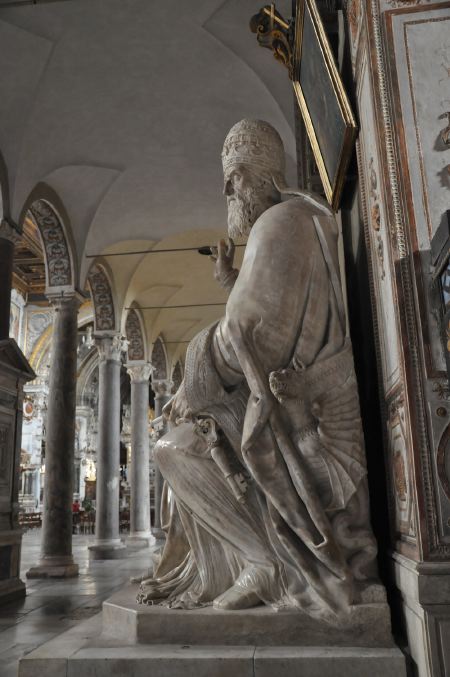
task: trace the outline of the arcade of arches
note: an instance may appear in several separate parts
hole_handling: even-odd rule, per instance
[[[81,534],[91,566],[146,550],[150,554],[167,537],[160,519],[165,482],[153,459],[153,446],[168,428],[161,411],[183,381],[186,350],[191,338],[223,315],[228,293],[213,281],[213,262],[200,252],[226,235],[227,218],[220,158],[223,141],[232,125],[243,118],[268,120],[279,132],[285,145],[288,184],[326,194],[284,60],[283,23],[275,43],[249,31],[249,19],[262,9],[257,0],[164,0],[0,0],[0,569],[0,614],[26,595],[27,582],[19,576],[23,529],[39,535],[40,553],[25,573],[29,581],[74,582],[81,572],[72,547]],[[353,343],[367,455],[372,524],[378,544],[380,577],[386,588],[395,642],[405,654],[408,674],[429,677],[450,675],[450,425],[449,421],[450,111],[450,3],[443,0],[316,0],[317,7],[358,125],[358,136],[346,171],[337,216],[350,331]],[[281,0],[275,4],[280,16],[291,18],[303,1]],[[245,239],[237,241],[235,262],[239,269],[245,252]],[[36,667],[22,661],[19,675],[31,675]],[[395,674],[387,657],[383,675]]]

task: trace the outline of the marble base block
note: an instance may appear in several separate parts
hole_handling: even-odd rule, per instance
[[[48,557],[42,558],[38,565],[31,567],[26,573],[27,579],[46,578],[71,578],[79,575],[78,565],[71,556],[65,557],[58,556],[54,557]]]
[[[142,548],[148,547],[153,545],[156,543],[156,539],[154,535],[150,532],[144,533],[138,532],[136,533],[131,533],[126,539],[126,546],[128,547],[137,548],[141,547]]]
[[[117,559],[122,559],[128,556],[126,545],[120,542],[118,543],[106,543],[89,546],[89,559],[92,560]]]
[[[140,644],[234,645],[277,646],[339,646],[362,647],[393,647],[389,609],[386,602],[367,603],[352,607],[349,625],[337,628],[314,619],[299,611],[293,610],[275,611],[265,606],[241,611],[223,611],[208,607],[192,610],[169,609],[159,606],[149,606],[138,604],[135,599],[140,587],[136,584],[131,584],[113,595],[103,605],[103,631],[110,636]]]
[[[0,582],[0,606],[8,602],[13,600],[22,598],[26,596],[26,587],[24,582],[19,578],[15,578]]]

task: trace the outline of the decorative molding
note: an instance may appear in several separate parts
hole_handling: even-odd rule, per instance
[[[114,331],[116,324],[115,310],[112,291],[109,279],[102,265],[96,262],[91,268],[88,276],[88,280],[91,291],[94,308],[95,328],[96,331]]]
[[[42,238],[46,262],[47,288],[73,286],[74,282],[70,252],[62,224],[58,215],[51,205],[42,199],[38,199],[32,204],[29,211],[40,232]]]
[[[145,348],[144,337],[141,323],[138,314],[135,309],[130,309],[126,318],[125,331],[129,345],[128,350],[128,359],[131,361],[140,361],[145,360]]]

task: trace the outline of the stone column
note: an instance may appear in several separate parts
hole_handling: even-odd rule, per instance
[[[171,381],[167,380],[154,380],[152,383],[152,387],[155,394],[155,418],[162,416],[162,409],[172,396],[171,392],[173,385]],[[161,527],[161,503],[163,484],[164,480],[158,467],[156,465],[155,470],[155,514],[153,532],[156,538],[165,538],[165,534]],[[163,435],[164,431],[160,434]]]
[[[40,560],[37,566],[31,568],[27,573],[27,578],[70,577],[78,576],[78,565],[74,562],[72,554],[72,515],[75,430],[77,345],[77,317],[79,305],[82,299],[75,293],[49,297],[55,309],[52,349],[52,357],[49,376],[49,389],[47,409],[47,422],[43,522]]]
[[[118,334],[97,336],[97,343],[99,354],[99,383],[96,494],[96,503],[95,544],[89,547],[90,559],[114,559],[126,557],[126,549],[119,536],[119,498],[120,476],[120,380],[122,341]]]
[[[149,462],[149,432],[148,417],[149,395],[149,380],[153,367],[148,363],[134,364],[130,363],[127,370],[131,380],[131,472],[129,477],[131,492],[130,525],[130,541],[147,545],[154,544],[155,539],[151,532],[150,511]]]

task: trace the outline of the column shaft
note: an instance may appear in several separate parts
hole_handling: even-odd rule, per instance
[[[79,299],[73,296],[54,298],[55,312],[51,362],[49,378],[49,394],[48,398],[43,521],[41,548],[41,558],[38,566],[27,571],[27,577],[62,577],[77,576],[79,567],[74,563],[72,555],[72,513],[75,428],[77,341],[77,318]]]
[[[153,531],[157,537],[164,537],[165,535],[161,527],[161,503],[164,480],[158,467],[156,465],[155,470],[155,513]],[[169,394],[171,390],[172,384],[170,381],[155,381],[153,384],[155,395],[155,418],[161,417],[163,408],[170,399],[172,395]]]
[[[147,364],[133,366],[130,364],[128,369],[131,379],[131,462],[130,485],[131,491],[130,522],[130,540],[143,540],[145,544],[151,544],[155,540],[151,532],[150,509],[149,464],[149,433],[148,416],[149,394],[149,378],[151,371],[151,366]]]
[[[121,367],[120,356],[120,338],[117,336],[98,338],[100,358],[99,367],[98,428],[97,455],[95,544],[89,547],[91,559],[113,559],[126,556],[125,547],[121,542],[119,531],[119,499],[120,477],[120,371]]]

